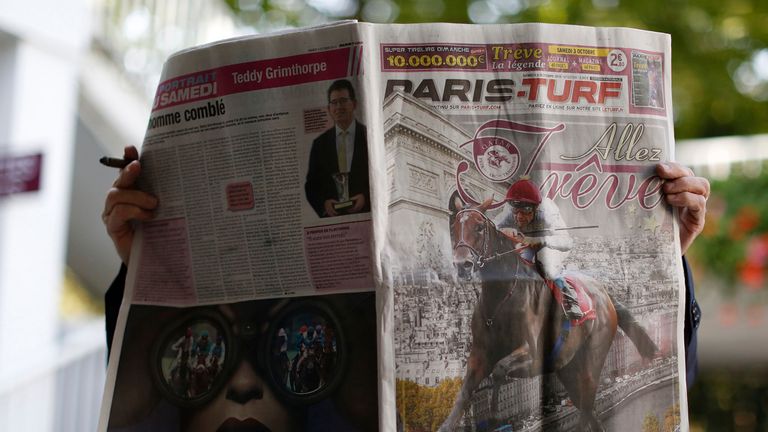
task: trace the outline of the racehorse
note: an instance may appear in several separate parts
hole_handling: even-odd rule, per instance
[[[211,378],[209,374],[208,369],[203,362],[200,362],[191,369],[191,379],[189,391],[189,396],[196,397],[204,393],[210,388],[211,382]]]
[[[175,394],[186,396],[188,392],[189,384],[189,376],[190,372],[188,363],[189,359],[189,354],[187,350],[181,353],[177,364],[171,368],[170,375],[170,382]]]
[[[296,384],[297,386],[296,391],[300,393],[308,393],[313,392],[319,389],[322,383],[321,382],[322,373],[321,369],[322,361],[322,352],[315,351],[314,347],[310,347],[305,356],[298,360],[296,375],[297,375]]]
[[[595,432],[603,430],[595,412],[594,403],[601,370],[618,326],[625,332],[645,359],[651,359],[657,351],[655,344],[626,308],[612,298],[602,283],[580,272],[565,272],[565,277],[583,286],[592,304],[592,310],[580,322],[568,321],[543,278],[532,263],[523,258],[511,239],[499,231],[485,213],[491,203],[490,199],[478,206],[457,210],[452,226],[453,257],[459,276],[469,279],[475,271],[479,273],[482,289],[471,320],[472,345],[462,386],[451,412],[440,428],[441,432],[453,431],[471,401],[472,394],[486,377],[491,376],[493,383],[491,410],[493,416],[498,415],[498,395],[501,384],[508,378],[529,378],[554,371],[580,413],[579,430]],[[491,421],[498,424],[499,418]]]

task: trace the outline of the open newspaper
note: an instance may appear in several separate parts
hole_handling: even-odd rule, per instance
[[[442,24],[378,25],[344,22],[274,35],[227,40],[177,53],[166,62],[143,143],[141,188],[160,198],[155,220],[142,225],[134,242],[100,421],[100,430],[279,431],[383,431],[688,430],[682,340],[684,285],[677,228],[672,212],[664,205],[654,165],[674,158],[669,35],[628,29],[527,24],[483,26]]]

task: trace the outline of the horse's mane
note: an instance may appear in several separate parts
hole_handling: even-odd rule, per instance
[[[515,249],[515,245],[512,239],[511,239],[500,230],[492,220],[489,219],[492,229],[493,227],[494,244],[496,251],[506,251]]]
[[[455,226],[460,223],[458,219],[459,215],[465,212],[471,212],[481,215],[485,224],[487,229],[486,238],[490,245],[492,250],[490,256],[483,256],[487,263],[495,268],[504,267],[510,267],[510,272],[507,276],[510,280],[516,277],[523,276],[533,277],[538,282],[543,283],[543,279],[536,269],[534,268],[520,256],[520,250],[516,250],[516,243],[500,230],[493,220],[489,218],[486,213],[491,200],[487,200],[478,206],[467,206],[458,210],[454,216],[452,222]],[[496,278],[504,274],[496,272]]]

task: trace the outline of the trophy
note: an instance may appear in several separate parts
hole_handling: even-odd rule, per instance
[[[353,201],[350,200],[349,195],[349,172],[339,172],[333,174],[333,179],[335,184],[337,195],[337,202],[333,206],[335,210],[345,210],[353,206]]]

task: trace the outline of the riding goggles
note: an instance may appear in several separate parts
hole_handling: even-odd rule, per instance
[[[218,395],[224,388],[242,360],[247,360],[279,398],[292,405],[311,404],[327,397],[339,384],[346,369],[347,355],[343,329],[333,309],[320,299],[304,300],[262,301],[231,305],[238,317],[233,323],[217,308],[198,309],[176,319],[156,338],[151,351],[151,367],[155,385],[167,400],[179,406],[187,408],[204,405]]]

